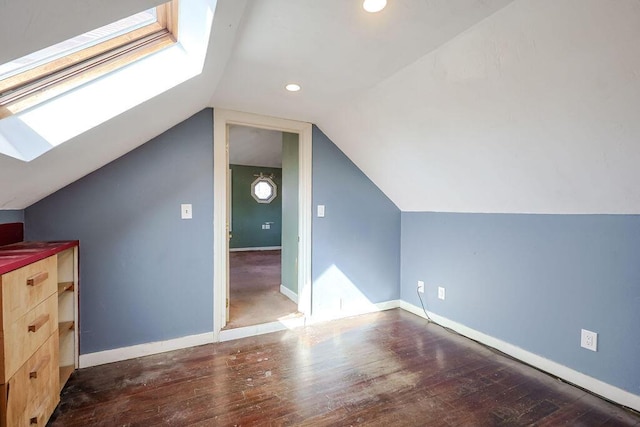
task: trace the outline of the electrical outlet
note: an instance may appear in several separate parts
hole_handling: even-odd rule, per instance
[[[581,347],[593,351],[597,351],[597,334],[598,333],[583,329],[581,331]]]
[[[417,288],[418,292],[423,293],[425,292],[425,286],[424,281],[420,281],[420,279],[417,283]]]
[[[445,288],[443,287],[438,287],[438,298],[442,300],[445,300]]]

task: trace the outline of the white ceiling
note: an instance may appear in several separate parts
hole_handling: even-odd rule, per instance
[[[390,0],[386,9],[378,15],[363,13],[357,0],[297,1],[273,0],[249,2],[227,67],[213,98],[214,105],[314,122],[404,211],[502,212],[527,213],[640,213],[640,119],[640,0],[521,0],[511,1]],[[300,82],[304,90],[294,95],[281,89],[289,80]]]
[[[640,2],[636,0],[536,0],[516,1],[355,99],[344,103],[318,122],[341,147],[394,201],[403,211],[419,211],[550,213],[640,213],[640,18]]]
[[[575,213],[640,213],[640,120],[636,120],[640,103],[640,2],[636,0],[391,0],[383,13],[371,15],[361,10],[361,0],[248,0],[219,0],[205,69],[200,76],[87,132],[28,164],[0,156],[0,208],[23,208],[141,144],[208,105],[316,123],[403,211],[423,211]],[[31,50],[58,37],[74,34],[135,8],[154,4],[154,0],[84,0],[61,0],[54,9],[37,0],[24,0],[0,5],[0,39],[17,41],[0,49],[0,61]],[[284,92],[283,86],[293,80],[304,87],[299,93]]]
[[[231,109],[261,113],[267,115],[316,122],[332,110],[357,97],[506,5],[511,0],[391,0],[388,7],[380,14],[371,14],[362,10],[362,0],[254,0],[248,2],[233,50],[220,83],[214,93],[212,104]],[[287,82],[299,82],[303,91],[293,94],[282,90]]]
[[[282,168],[282,133],[283,132],[242,126],[233,125],[229,127],[229,163],[238,165],[255,166],[278,168]]]

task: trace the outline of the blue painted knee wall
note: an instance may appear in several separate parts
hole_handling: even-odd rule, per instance
[[[402,212],[402,243],[401,288],[402,299],[417,306],[416,286],[418,279],[426,282],[426,303],[430,311],[632,393],[640,395],[640,340],[637,328],[640,323],[640,215],[562,215],[419,213]],[[582,328],[598,332],[598,351],[593,352],[580,347],[580,332]],[[444,301],[437,298],[437,286],[446,287],[446,297]]]

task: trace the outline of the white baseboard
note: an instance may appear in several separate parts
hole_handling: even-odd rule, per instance
[[[375,304],[367,310],[361,310],[349,312],[344,311],[335,316],[328,317],[324,316],[319,316],[308,318],[302,317],[297,317],[256,325],[224,330],[220,331],[218,338],[220,342],[227,341],[280,331],[288,329],[294,329],[300,327],[353,316],[363,314],[382,311],[400,307],[400,300],[393,300]]]
[[[220,331],[218,338],[220,342],[228,341],[275,332],[301,327],[306,325],[306,321],[305,317],[302,316],[256,325],[224,330]]]
[[[297,293],[294,292],[285,286],[281,284],[280,287],[280,292],[295,303],[298,304],[298,297]]]
[[[308,324],[312,324],[360,315],[388,310],[400,307],[401,300],[391,300],[378,303],[370,304],[366,306],[360,306],[353,309],[345,309],[338,311],[330,311],[321,313],[313,314],[309,320]]]
[[[384,302],[375,304],[377,309],[376,311],[384,311],[392,309],[399,308],[400,306],[401,301],[399,300],[392,300]]]
[[[237,248],[231,248],[230,247],[229,252],[233,252],[252,251],[264,251],[277,250],[281,250],[281,246],[270,246],[268,247],[257,247]]]
[[[560,378],[565,381],[576,385],[621,405],[640,411],[640,396],[621,389],[560,364],[530,352],[514,345],[493,337],[431,312],[428,313],[433,322],[451,329],[467,337],[494,348],[517,359]],[[426,319],[424,311],[419,307],[404,301],[400,301],[400,308]]]
[[[338,316],[334,316],[330,318],[326,317],[311,317],[313,318],[297,317],[263,324],[224,330],[220,331],[218,338],[220,342],[227,341],[274,332],[306,326],[312,324],[321,323],[326,321],[349,317],[356,315],[387,310],[400,307],[400,300],[394,300],[376,304],[366,311],[360,310],[357,312],[341,312]]]
[[[214,336],[213,332],[187,336],[169,340],[142,344],[126,347],[85,354],[79,355],[79,367],[83,368],[121,361],[149,355],[156,354],[210,343],[214,342]]]

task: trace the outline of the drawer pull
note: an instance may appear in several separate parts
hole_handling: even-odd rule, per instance
[[[28,278],[27,279],[27,286],[34,286],[38,285],[48,279],[48,272],[44,271],[46,272],[41,272],[35,275]]]
[[[44,314],[37,318],[35,322],[29,325],[28,326],[28,331],[31,332],[37,332],[43,325],[47,323],[50,317],[49,314]]]
[[[38,363],[32,370],[29,374],[29,378],[32,379],[37,379],[38,377],[38,372],[45,366],[46,366],[49,361],[50,357],[48,355],[44,357],[38,362]]]
[[[38,417],[34,417],[30,418],[30,425],[37,425],[38,423]]]

